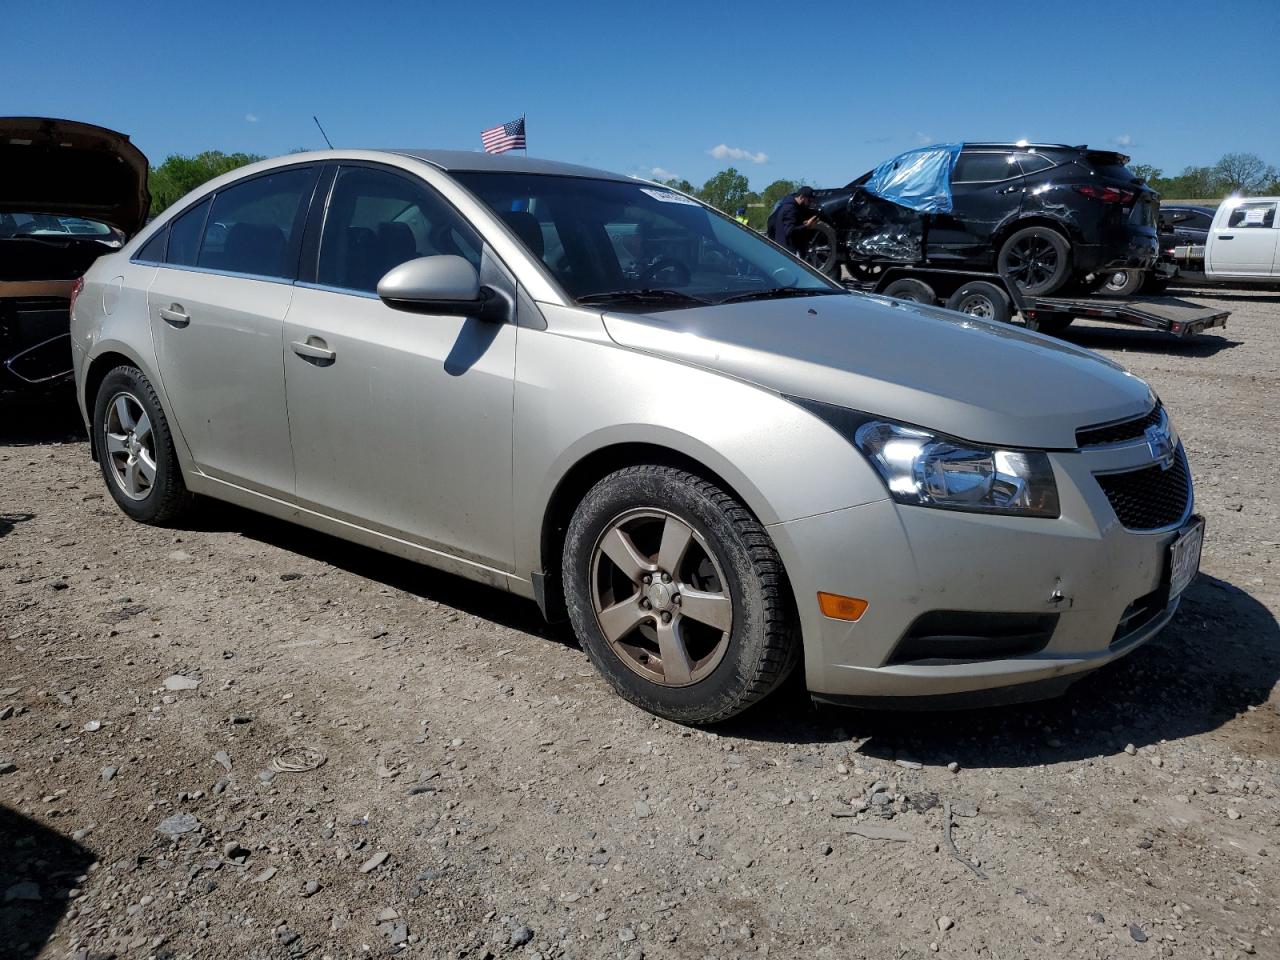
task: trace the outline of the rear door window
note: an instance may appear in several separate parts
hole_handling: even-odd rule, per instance
[[[205,225],[197,261],[197,266],[267,278],[293,279],[296,274],[298,243],[318,168],[304,167],[283,170],[231,185],[216,194]]]
[[[995,182],[1018,176],[1022,173],[1017,164],[1015,155],[1008,152],[982,152],[966,153],[962,152],[958,159],[952,179],[953,183]]]
[[[194,266],[196,263],[200,240],[212,200],[208,198],[174,219],[169,229],[169,240],[165,262],[172,265]]]
[[[340,169],[331,194],[321,240],[317,278],[319,285],[375,294],[378,281],[392,268],[409,260],[427,256],[445,254],[461,256],[480,269],[482,244],[477,234],[448,203],[423,182],[380,168],[352,166]]]
[[[134,256],[135,261],[158,264],[165,262],[166,249],[170,227],[165,226],[154,235]]]
[[[1232,209],[1226,227],[1236,229],[1264,229],[1273,227],[1275,223],[1276,209],[1277,204],[1273,202],[1245,202]]]

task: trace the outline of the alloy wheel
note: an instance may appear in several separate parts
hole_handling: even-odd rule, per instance
[[[1032,235],[1018,239],[1008,250],[1008,276],[1023,287],[1035,287],[1051,280],[1058,267],[1058,251],[1046,238]]]
[[[688,686],[707,677],[722,660],[728,647],[733,621],[733,602],[719,562],[703,537],[675,514],[663,510],[646,508],[628,511],[609,523],[594,547],[591,560],[592,599],[597,623],[611,648],[628,668],[651,682],[670,687]]]
[[[125,495],[134,500],[142,501],[150,494],[156,479],[155,440],[150,419],[139,400],[130,393],[120,392],[113,397],[107,406],[104,425],[105,451],[114,480]]]

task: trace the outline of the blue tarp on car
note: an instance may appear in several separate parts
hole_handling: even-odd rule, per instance
[[[905,152],[877,166],[865,186],[866,190],[886,200],[922,213],[948,213],[952,211],[951,176],[963,144],[936,144]]]

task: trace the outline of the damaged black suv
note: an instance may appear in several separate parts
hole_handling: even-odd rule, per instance
[[[71,384],[72,360],[69,333],[70,310],[81,276],[97,258],[120,248],[144,223],[151,203],[147,187],[148,161],[124,134],[81,122],[44,118],[0,118],[0,396],[42,393]]]
[[[830,275],[838,276],[843,265],[855,280],[870,280],[887,262],[925,264],[931,267],[1002,273],[1028,295],[1047,295],[1071,286],[1094,288],[1106,282],[1106,270],[1125,267],[1148,268],[1158,256],[1157,229],[1158,195],[1127,168],[1128,156],[1082,146],[965,142],[955,155],[949,179],[950,212],[921,212],[870,192],[873,170],[842,188],[815,191],[824,222],[814,236],[806,259]]]

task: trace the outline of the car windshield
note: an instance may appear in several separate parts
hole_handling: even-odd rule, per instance
[[[818,295],[845,291],[763,239],[759,234],[676,192],[651,184],[546,174],[459,172],[452,175],[495,212],[534,256],[540,259],[572,298],[583,303],[637,304],[646,309],[670,309],[736,299]]]
[[[85,218],[35,213],[0,213],[0,238],[39,237],[92,239],[118,246],[124,239],[123,234],[108,225]]]

